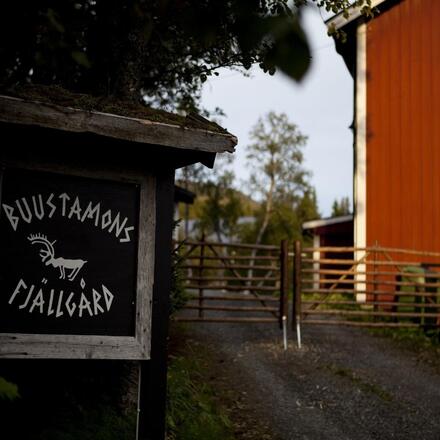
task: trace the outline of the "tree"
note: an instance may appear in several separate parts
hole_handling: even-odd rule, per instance
[[[335,199],[332,206],[332,212],[331,216],[334,217],[342,216],[347,215],[351,213],[351,208],[350,201],[348,197],[342,197],[339,202],[337,199]]]
[[[42,84],[58,84],[70,90],[137,101],[144,97],[148,103],[171,108],[196,109],[202,84],[211,75],[215,75],[220,67],[229,67],[244,71],[256,63],[266,72],[273,74],[277,68],[296,80],[301,79],[310,64],[310,51],[300,22],[301,8],[308,4],[315,4],[335,13],[349,14],[351,0],[224,0],[94,0],[24,0],[5,2],[2,6],[0,33],[2,44],[0,48],[0,83],[5,87],[32,82]],[[365,14],[369,14],[371,0],[356,0],[356,4],[362,7]]]
[[[198,165],[193,165],[178,171],[177,175],[178,183],[188,189],[195,192],[197,196],[193,209],[193,216],[196,221],[196,227],[201,235],[209,236],[214,235],[217,241],[223,241],[224,237],[232,238],[237,236],[238,230],[238,219],[245,214],[246,207],[243,201],[243,194],[237,190],[235,183],[237,178],[231,168],[234,158],[231,154],[226,153],[218,155],[214,169],[206,171],[206,167]]]
[[[295,124],[289,121],[287,115],[271,112],[264,117],[260,118],[249,135],[254,142],[247,147],[248,166],[251,171],[250,180],[250,188],[254,197],[261,201],[261,207],[258,213],[254,240],[256,244],[260,244],[266,235],[278,235],[274,232],[281,229],[283,237],[292,237],[301,230],[301,223],[311,217],[315,218],[319,215],[316,205],[316,196],[314,190],[309,182],[310,173],[303,167],[303,154],[302,150],[306,143],[307,137],[303,135]]]
[[[204,193],[206,199],[201,207],[198,220],[198,227],[207,235],[215,234],[217,241],[222,242],[225,237],[231,238],[236,236],[238,228],[238,219],[243,213],[240,197],[233,187],[235,177],[233,172],[225,172],[218,178],[217,182],[209,181],[205,186]]]

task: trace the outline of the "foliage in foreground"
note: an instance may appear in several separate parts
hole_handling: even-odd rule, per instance
[[[53,426],[43,431],[39,437],[40,440],[75,440],[79,439],[84,440],[132,440],[134,435],[134,430],[136,418],[134,413],[127,415],[121,415],[113,408],[107,405],[103,405],[96,408],[74,412],[69,411],[59,416]]]
[[[256,63],[263,71],[273,74],[277,68],[298,81],[303,77],[311,61],[310,49],[300,19],[300,10],[306,5],[317,5],[335,13],[342,12],[345,16],[349,16],[352,0],[252,0],[244,1],[144,0],[114,1],[96,0],[26,1],[2,2],[0,34],[3,43],[0,47],[0,83],[10,86],[23,83],[58,84],[68,89],[98,95],[140,99],[142,95],[156,105],[192,109],[199,101],[202,84],[221,67],[245,71]],[[356,0],[356,5],[362,7],[365,15],[370,15],[371,0]]]
[[[370,330],[370,332],[376,335],[389,337],[399,342],[405,343],[417,348],[420,349],[440,348],[440,329],[438,328],[427,329],[419,328],[375,328]]]
[[[17,385],[6,380],[5,378],[0,376],[0,399],[7,400],[14,400],[19,397],[19,394]]]
[[[181,266],[183,262],[183,259],[180,254],[181,244],[174,248],[172,254],[172,265],[171,278],[170,301],[170,315],[181,309],[186,303],[188,299],[188,296],[185,290],[184,283],[182,277],[182,270]],[[177,227],[179,222],[175,222],[175,228]]]
[[[168,374],[167,440],[232,440],[231,425],[229,419],[214,404],[212,391],[209,386],[200,380],[194,380],[195,378],[200,379],[200,367],[195,360],[191,360],[183,357],[174,357],[170,363]]]
[[[136,412],[134,406],[123,401],[124,393],[123,376],[126,369],[125,365],[119,361],[79,361],[31,360],[21,361],[9,360],[1,364],[0,375],[18,384],[20,397],[13,400],[0,399],[0,411],[1,417],[0,438],[5,439],[60,440],[131,440],[135,437],[136,423]]]

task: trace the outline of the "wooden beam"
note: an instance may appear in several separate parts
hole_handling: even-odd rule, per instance
[[[351,22],[358,19],[362,17],[362,7],[357,6],[355,2],[349,9],[349,17],[344,17],[343,11],[330,18],[325,23],[329,29],[333,28],[338,30],[342,28]],[[372,9],[377,7],[381,4],[387,0],[371,0],[371,7]]]
[[[8,123],[32,125],[72,132],[89,133],[129,141],[140,143],[158,145],[188,150],[202,151],[211,153],[234,152],[234,148],[237,143],[237,138],[229,133],[218,133],[213,131],[170,124],[94,111],[88,111],[35,101],[29,101],[18,98],[0,95],[0,121]]]

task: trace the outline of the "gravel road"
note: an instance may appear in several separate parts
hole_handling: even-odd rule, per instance
[[[187,343],[195,348],[200,347],[209,354],[210,379],[218,391],[220,400],[230,406],[229,412],[235,424],[241,425],[236,431],[239,439],[314,440],[412,439],[425,440],[440,440],[440,359],[438,353],[431,353],[427,356],[396,345],[393,339],[371,335],[367,330],[329,326],[303,326],[303,347],[300,351],[296,346],[294,335],[290,333],[288,351],[282,349],[282,334],[274,324],[228,324],[194,323],[184,325]]]

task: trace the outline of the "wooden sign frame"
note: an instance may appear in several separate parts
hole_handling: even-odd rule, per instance
[[[51,164],[33,164],[17,162],[1,161],[0,166],[0,206],[1,208],[2,176],[5,169],[12,168],[23,170],[38,171],[94,179],[135,184],[139,186],[139,208],[136,293],[135,336],[79,335],[5,333],[0,333],[0,358],[109,359],[146,360],[150,358],[151,338],[151,311],[154,279],[156,212],[156,180],[154,176],[122,170],[117,172],[104,170],[78,168]]]

